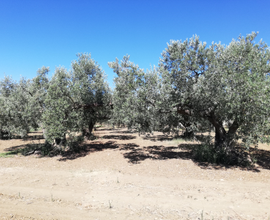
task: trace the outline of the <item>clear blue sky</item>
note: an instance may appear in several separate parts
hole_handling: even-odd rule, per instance
[[[72,0],[0,0],[0,80],[7,74],[17,81],[22,76],[29,79],[35,76],[37,70],[43,66],[51,66],[50,78],[56,67],[63,66],[69,69],[71,61],[76,60],[76,53],[83,52],[91,53],[93,59],[99,63],[107,75],[109,83],[113,88],[113,79],[115,75],[112,70],[108,67],[107,63],[115,60],[116,56],[121,60],[124,55],[129,54],[131,61],[137,64],[142,68],[149,69],[152,64],[157,66],[162,53],[171,39],[177,40],[189,38],[196,34],[200,36],[201,41],[206,41],[209,45],[212,41],[228,45],[233,38],[237,38],[240,34],[245,35],[254,31],[259,31],[258,40],[262,38],[270,46],[270,0],[225,0],[221,1],[215,0],[198,0],[194,1],[180,0],[110,0]]]

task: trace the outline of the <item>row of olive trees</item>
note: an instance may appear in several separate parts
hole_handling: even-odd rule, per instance
[[[7,77],[0,82],[0,136],[14,134],[25,136],[31,129],[42,128],[46,139],[50,144],[56,140],[66,142],[65,138],[79,132],[84,136],[90,136],[95,123],[110,119],[113,124],[119,125],[123,124],[140,132],[162,131],[167,132],[178,132],[180,127],[185,128],[185,136],[189,137],[198,132],[214,130],[215,134],[214,151],[224,152],[228,154],[233,151],[235,141],[240,139],[247,147],[260,141],[266,143],[269,139],[270,93],[269,89],[270,77],[270,52],[268,47],[264,42],[255,43],[256,32],[234,40],[227,46],[214,43],[207,47],[206,43],[202,43],[197,36],[185,41],[172,41],[164,51],[158,67],[145,72],[129,60],[129,56],[125,56],[120,63],[118,59],[108,64],[117,75],[115,79],[115,88],[112,94],[104,78],[104,74],[99,65],[88,54],[79,54],[78,59],[72,63],[70,72],[63,68],[58,68],[50,81],[47,76],[49,69],[44,67],[38,71],[37,77],[28,81],[22,79],[18,83]]]
[[[36,77],[31,80],[22,79],[18,82],[14,82],[9,76],[0,81],[0,137],[16,135],[24,137],[33,129],[42,128],[46,139],[51,144],[55,141],[64,143],[66,140],[66,136],[72,137],[76,132],[89,137],[96,123],[109,119],[112,110],[112,106],[111,102],[112,98],[111,92],[108,85],[105,81],[104,73],[97,63],[88,54],[79,54],[78,59],[72,63],[72,69],[69,71],[63,68],[57,68],[51,80],[48,79],[49,68],[44,67],[38,70]]]
[[[118,124],[123,123],[142,132],[150,132],[156,130],[171,130],[178,129],[179,125],[185,126],[187,135],[197,131],[203,131],[206,127],[215,131],[214,150],[228,154],[233,151],[235,141],[240,140],[248,147],[259,142],[268,142],[270,127],[269,121],[270,115],[270,50],[264,42],[255,43],[256,32],[244,37],[240,37],[226,46],[214,43],[207,47],[206,43],[200,42],[197,36],[185,41],[172,41],[162,54],[158,68],[145,72],[129,61],[129,56],[125,56],[121,62],[117,60],[108,64],[117,75],[115,82],[116,86],[114,91],[113,102],[115,111],[113,117]]]

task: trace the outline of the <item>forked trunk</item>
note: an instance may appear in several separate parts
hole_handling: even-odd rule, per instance
[[[237,122],[236,121],[230,126],[228,131],[226,133],[225,127],[224,129],[223,124],[222,122],[217,120],[213,117],[212,116],[209,120],[215,128],[215,148],[218,150],[224,150],[227,152],[231,150],[233,146],[233,143],[234,137],[239,126]]]

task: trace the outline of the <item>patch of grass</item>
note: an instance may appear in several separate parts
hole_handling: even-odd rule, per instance
[[[4,158],[13,157],[17,154],[19,153],[15,151],[11,151],[9,152],[0,153],[0,159],[1,157]]]

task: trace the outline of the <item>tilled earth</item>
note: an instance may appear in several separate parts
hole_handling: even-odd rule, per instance
[[[135,133],[130,133],[123,129],[117,129],[113,130],[101,128],[94,134],[100,137],[93,141],[87,141],[84,149],[75,153],[52,157],[42,157],[38,153],[27,156],[19,155],[11,155],[11,157],[0,157],[0,219],[131,219],[245,219],[270,219],[270,170],[266,160],[257,164],[252,170],[239,167],[224,167],[199,164],[191,158],[190,148],[195,147],[199,143],[175,141],[157,132],[154,136],[139,136]],[[25,147],[26,143],[30,144],[34,142],[29,140],[13,139],[15,140],[0,140],[0,153]],[[269,156],[269,147],[262,144],[263,153]],[[43,139],[34,141],[41,144]]]

